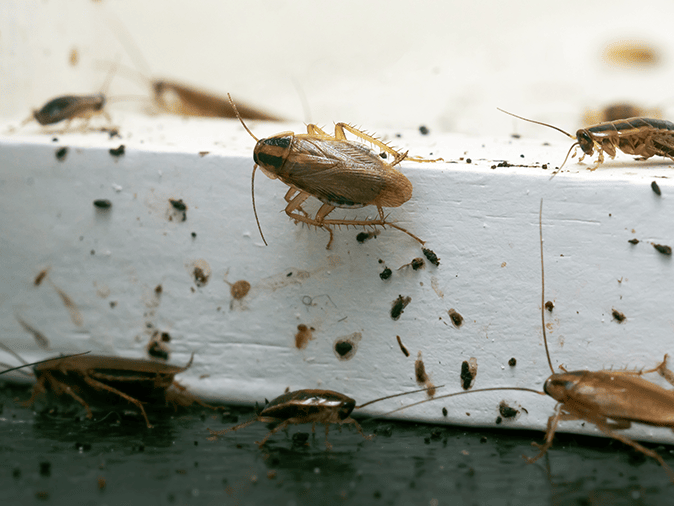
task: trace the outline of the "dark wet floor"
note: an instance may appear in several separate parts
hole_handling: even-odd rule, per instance
[[[149,430],[135,412],[96,411],[94,420],[87,419],[80,407],[37,406],[37,412],[14,401],[29,398],[29,388],[0,386],[0,505],[62,504],[67,505],[222,505],[406,504],[425,505],[572,505],[673,504],[674,486],[658,463],[616,442],[607,439],[560,435],[546,457],[529,465],[520,456],[536,454],[531,441],[542,442],[543,432],[477,430],[406,423],[365,421],[364,432],[379,434],[371,441],[365,440],[351,427],[330,430],[331,451],[326,451],[322,426],[313,436],[309,425],[297,426],[273,436],[262,451],[254,443],[269,431],[265,424],[257,423],[209,442],[207,427],[219,430],[254,416],[253,409],[231,408],[229,416],[203,409],[147,411],[155,427]],[[654,446],[670,465],[674,466],[674,447]]]

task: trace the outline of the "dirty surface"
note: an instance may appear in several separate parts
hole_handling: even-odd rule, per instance
[[[150,497],[153,504],[296,504],[339,503],[346,500],[350,504],[446,504],[449,496],[455,505],[488,504],[591,504],[600,500],[612,504],[664,504],[671,499],[671,485],[664,471],[650,459],[644,459],[619,443],[605,439],[557,434],[553,448],[539,463],[528,465],[520,456],[533,454],[531,441],[542,441],[542,432],[471,429],[385,421],[364,421],[365,434],[378,433],[374,441],[365,441],[355,430],[331,431],[332,451],[325,451],[322,430],[310,437],[310,425],[300,425],[278,435],[261,450],[253,443],[269,431],[264,424],[255,424],[210,443],[206,428],[221,429],[255,416],[251,408],[229,408],[232,414],[224,416],[200,409],[174,411],[169,408],[150,431],[139,418],[129,415],[96,413],[94,421],[87,420],[79,409],[37,413],[16,404],[12,399],[27,397],[28,387],[0,387],[0,444],[4,456],[0,464],[0,495],[6,504],[147,504]],[[673,447],[660,447],[656,449],[671,466]]]

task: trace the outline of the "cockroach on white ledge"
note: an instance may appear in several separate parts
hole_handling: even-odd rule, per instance
[[[543,392],[523,387],[494,387],[451,393],[415,403],[388,413],[389,414],[423,403],[456,396],[492,391],[523,391],[550,396],[558,402],[553,415],[549,417],[544,444],[531,443],[540,449],[539,454],[532,458],[524,457],[529,463],[533,463],[545,454],[551,445],[560,421],[583,420],[593,424],[606,435],[617,440],[654,459],[665,469],[670,479],[674,483],[674,472],[655,451],[648,449],[616,431],[627,429],[634,423],[674,429],[674,391],[666,389],[643,378],[645,374],[657,372],[674,386],[674,374],[667,367],[667,354],[660,364],[651,369],[639,371],[589,370],[568,371],[560,365],[561,373],[555,373],[549,353],[545,327],[545,301],[542,220],[542,200],[539,222],[542,279],[541,300],[541,310],[542,332],[548,364],[552,373],[544,383]]]
[[[614,159],[618,149],[627,154],[635,155],[644,160],[657,155],[674,160],[674,123],[664,120],[638,117],[606,122],[577,130],[575,137],[559,128],[549,124],[525,118],[498,108],[499,111],[525,121],[554,129],[577,141],[570,148],[561,166],[553,172],[551,178],[559,172],[568,159],[571,152],[577,145],[584,152],[578,161],[582,161],[585,156],[592,156],[596,148],[598,155],[596,165],[589,170],[594,170],[604,162],[604,152]]]
[[[365,435],[360,425],[350,415],[354,409],[359,409],[377,402],[405,395],[429,391],[429,387],[417,390],[395,394],[376,399],[356,407],[355,400],[343,394],[331,390],[309,389],[299,390],[286,393],[270,401],[259,413],[256,417],[233,427],[218,431],[208,429],[211,434],[210,440],[214,440],[221,435],[244,428],[256,422],[271,423],[278,424],[260,442],[256,442],[261,449],[273,434],[291,425],[312,423],[312,432],[317,422],[325,425],[326,447],[329,451],[333,446],[328,442],[329,429],[331,424],[338,424],[340,428],[344,424],[353,424],[359,433],[367,440],[373,439],[374,435]]]
[[[314,124],[307,125],[307,134],[285,132],[266,138],[258,139],[245,124],[229,94],[228,96],[237,116],[244,128],[257,142],[253,153],[254,165],[252,179],[253,205],[256,219],[263,241],[267,244],[263,235],[255,207],[254,188],[254,175],[258,167],[271,179],[278,179],[290,187],[284,198],[287,203],[285,213],[295,221],[327,230],[331,236],[325,249],[330,249],[333,239],[333,228],[341,226],[383,227],[389,226],[405,233],[423,245],[424,241],[409,231],[387,220],[382,207],[399,207],[411,198],[413,188],[411,182],[394,167],[406,159],[415,162],[431,162],[444,161],[440,158],[432,160],[418,157],[409,157],[407,152],[401,153],[395,150],[382,141],[346,123],[335,123],[335,135],[330,135]],[[328,215],[336,208],[361,208],[370,205],[377,206],[378,219],[327,219]],[[311,195],[324,203],[312,218],[301,206]],[[371,144],[393,158],[387,163],[381,156],[364,144],[346,139],[346,131]]]

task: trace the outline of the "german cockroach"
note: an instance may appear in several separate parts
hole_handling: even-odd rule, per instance
[[[593,424],[606,435],[622,442],[657,461],[666,471],[674,483],[674,473],[660,455],[616,431],[628,428],[635,423],[674,429],[674,391],[666,389],[644,379],[641,375],[657,372],[674,386],[674,373],[667,368],[667,354],[660,364],[652,369],[639,371],[588,370],[568,371],[560,365],[561,373],[555,373],[549,353],[545,327],[545,302],[542,221],[542,200],[539,223],[542,280],[541,299],[541,312],[542,332],[548,364],[552,374],[544,383],[543,392],[521,387],[498,387],[477,389],[469,392],[457,392],[435,397],[435,400],[471,393],[507,390],[525,391],[550,396],[558,402],[554,413],[548,420],[544,445],[531,443],[540,449],[539,454],[532,458],[523,457],[531,464],[544,455],[550,447],[560,421],[583,420]],[[411,405],[432,401],[425,400]],[[394,411],[411,407],[407,406]]]
[[[353,424],[361,435],[367,440],[371,440],[375,435],[365,435],[359,423],[350,416],[354,409],[360,409],[373,403],[405,395],[426,391],[425,388],[417,390],[382,397],[357,406],[355,400],[343,394],[330,390],[308,389],[294,391],[286,393],[270,401],[259,413],[256,417],[233,427],[219,431],[209,430],[212,440],[226,433],[239,430],[257,422],[278,424],[259,442],[255,442],[261,448],[273,434],[291,425],[313,423],[312,431],[315,430],[315,423],[325,424],[326,448],[331,450],[332,446],[328,441],[329,428],[331,424]]]
[[[307,134],[285,132],[266,138],[258,139],[245,124],[230,96],[230,101],[243,127],[257,142],[253,152],[254,164],[252,179],[253,208],[262,239],[266,243],[257,217],[254,195],[254,175],[258,167],[271,179],[278,179],[290,187],[284,198],[288,202],[284,212],[295,221],[327,230],[331,236],[325,249],[330,249],[333,239],[332,228],[342,225],[348,226],[381,227],[390,226],[404,232],[423,245],[424,241],[405,229],[387,220],[382,207],[399,207],[411,198],[413,188],[411,182],[394,167],[406,159],[417,162],[434,162],[442,159],[430,160],[417,157],[408,157],[408,153],[399,153],[382,141],[346,123],[335,123],[335,135],[330,135],[314,124],[307,125]],[[335,208],[361,208],[370,205],[377,206],[379,219],[326,219]],[[392,161],[388,163],[366,145],[346,139],[346,131],[369,143],[392,156]],[[313,218],[301,206],[311,195],[324,203]]]
[[[188,369],[192,363],[193,356],[185,367],[174,366],[147,360],[118,357],[77,354],[41,361],[33,369],[37,382],[33,389],[31,397],[25,404],[30,405],[43,393],[50,391],[57,396],[69,395],[86,409],[88,418],[94,417],[88,402],[118,402],[120,398],[134,404],[143,416],[148,428],[152,428],[143,405],[150,403],[171,403],[176,406],[188,406],[194,403],[213,408],[187,392],[185,388],[174,380],[174,376]]]
[[[669,158],[674,160],[674,123],[663,120],[638,117],[602,123],[578,130],[574,136],[555,126],[526,118],[498,109],[502,112],[522,120],[554,129],[577,141],[570,148],[561,166],[553,172],[552,177],[564,166],[572,150],[577,146],[581,148],[583,154],[578,161],[582,161],[585,156],[592,156],[596,148],[598,156],[596,165],[589,170],[594,170],[604,162],[604,152],[614,159],[617,148],[627,154],[635,155],[644,160],[656,155]]]
[[[68,121],[64,130],[67,130],[73,119],[81,118],[88,122],[93,115],[102,114],[108,122],[112,121],[110,117],[104,109],[107,102],[106,95],[106,91],[117,69],[117,65],[113,65],[100,93],[89,95],[66,95],[57,97],[52,99],[39,109],[33,111],[32,117],[27,118],[22,124],[22,126],[33,119],[43,126],[59,123],[63,121]]]

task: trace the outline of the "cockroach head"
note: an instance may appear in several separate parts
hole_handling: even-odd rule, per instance
[[[590,133],[585,129],[579,129],[576,133],[576,137],[578,144],[585,154],[585,155],[592,156],[594,151],[594,141]]]
[[[273,179],[280,173],[286,160],[288,159],[291,147],[293,135],[291,132],[277,134],[275,136],[259,140],[256,145],[254,150],[253,157],[255,162],[263,171],[267,176]]]
[[[553,374],[544,382],[544,392],[549,396],[560,402],[564,402],[568,396],[569,392],[573,390],[582,378],[584,371],[577,371],[573,372],[568,372],[560,374]]]
[[[354,409],[356,404],[355,400],[350,398],[346,398],[346,399],[342,401],[338,409],[338,416],[340,420],[344,420],[349,417],[351,413]]]

